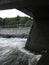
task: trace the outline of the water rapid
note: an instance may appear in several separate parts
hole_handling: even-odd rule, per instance
[[[25,46],[27,39],[25,38],[0,38],[0,65],[36,65],[39,60],[41,56],[42,55],[36,55],[32,53],[31,53],[23,48]]]

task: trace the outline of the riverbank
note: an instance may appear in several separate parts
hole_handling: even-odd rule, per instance
[[[0,28],[0,37],[9,38],[11,38],[14,37],[12,38],[16,37],[23,38],[27,38],[29,34],[30,30],[30,27],[25,27],[27,28]]]

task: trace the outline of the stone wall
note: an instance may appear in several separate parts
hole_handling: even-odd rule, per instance
[[[44,50],[49,49],[49,22],[47,20],[47,24],[44,20],[43,22],[41,21],[35,22],[34,20],[34,23],[30,32],[30,34],[28,40],[26,44],[26,48],[31,51],[34,52],[36,51],[38,53],[42,53]]]

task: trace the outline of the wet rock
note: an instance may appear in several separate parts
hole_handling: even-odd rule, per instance
[[[0,37],[7,38],[16,38],[14,37],[23,38],[27,38],[29,36],[27,34],[23,34],[19,35],[11,34],[12,35],[8,34],[0,34]]]

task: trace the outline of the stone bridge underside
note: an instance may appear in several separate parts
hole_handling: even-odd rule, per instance
[[[45,54],[41,59],[38,64],[39,65],[49,65],[49,61],[48,63],[49,59],[49,54],[48,56],[49,52],[49,2],[46,0],[47,1],[43,0],[0,0],[0,10],[7,9],[17,8],[18,9],[23,12],[33,17],[34,18],[34,22],[32,26],[28,40],[26,44],[25,48],[35,53],[37,53],[41,54],[39,53],[44,54],[45,52]],[[48,53],[48,54],[47,55],[47,53]],[[47,60],[44,60],[45,59]]]

